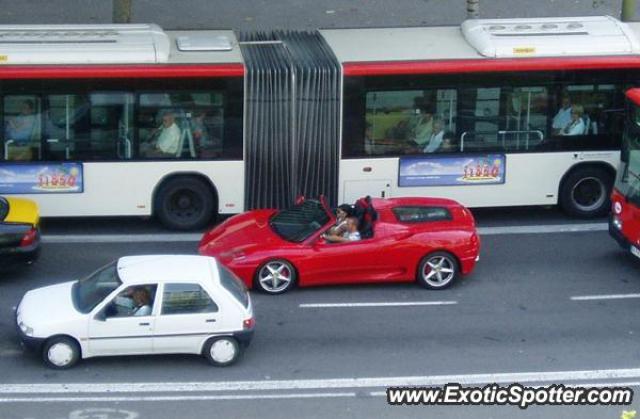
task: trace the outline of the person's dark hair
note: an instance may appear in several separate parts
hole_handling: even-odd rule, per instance
[[[347,204],[342,204],[337,207],[337,208],[343,211],[347,214],[347,218],[348,217],[353,215],[353,209],[351,205]]]

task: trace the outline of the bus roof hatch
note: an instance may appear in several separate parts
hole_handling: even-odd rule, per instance
[[[127,63],[162,63],[168,61],[170,46],[169,38],[161,28],[154,24],[117,24],[115,25],[0,25],[0,64],[8,65],[37,64],[104,64]]]
[[[461,28],[467,42],[483,56],[494,58],[589,56],[622,55],[640,54],[640,44],[633,31],[624,23],[610,16],[594,16],[590,17],[558,18],[496,19],[477,19],[464,21]]]

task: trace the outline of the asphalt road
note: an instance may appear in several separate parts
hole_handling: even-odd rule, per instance
[[[350,27],[410,26],[458,24],[466,18],[466,0],[405,0],[393,2],[386,0],[280,0],[276,2],[265,0],[244,0],[234,1],[212,0],[183,0],[179,2],[168,0],[132,0],[132,22],[157,23],[167,29],[202,28],[228,28],[236,30],[275,29],[304,29]],[[110,23],[112,18],[112,0],[23,0],[16,2],[4,2],[0,11],[0,24],[63,23]],[[620,15],[622,0],[480,0],[480,17],[510,17]],[[635,16],[640,17],[640,7]]]
[[[283,417],[451,417],[542,418],[551,417],[618,418],[623,406],[574,407],[475,407],[387,406],[384,391],[388,385],[442,385],[450,381],[462,381],[477,385],[495,381],[503,383],[521,382],[526,385],[628,383],[639,390],[638,298],[580,300],[589,296],[616,295],[632,296],[640,291],[640,262],[622,252],[604,231],[513,234],[520,225],[536,225],[538,230],[562,224],[562,214],[540,209],[535,217],[519,219],[511,210],[488,211],[479,215],[483,245],[481,259],[476,271],[449,289],[433,293],[412,284],[329,287],[302,289],[280,296],[253,295],[258,325],[254,341],[238,364],[222,369],[210,367],[198,356],[170,356],[106,358],[83,361],[71,371],[58,372],[46,369],[35,355],[24,354],[16,342],[11,310],[26,289],[80,277],[106,262],[126,254],[171,253],[195,253],[195,241],[128,243],[125,235],[120,243],[45,243],[40,262],[24,269],[2,272],[0,290],[0,418],[124,418]],[[425,303],[444,303],[448,305],[345,307],[312,307],[308,305],[368,303]],[[45,237],[64,236],[67,231],[59,224],[45,230]],[[511,230],[497,228],[500,217]],[[103,224],[103,231],[118,231]],[[603,219],[591,225],[601,228]]]

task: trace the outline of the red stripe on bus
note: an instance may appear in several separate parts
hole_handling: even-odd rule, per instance
[[[242,64],[221,64],[219,65],[88,65],[83,66],[77,65],[45,66],[0,66],[0,79],[96,79],[139,78],[184,78],[225,77],[244,77],[244,68]]]
[[[523,71],[583,70],[640,68],[640,57],[632,56],[609,56],[605,57],[548,58],[493,59],[426,61],[365,62],[344,62],[343,67],[345,76],[373,76],[396,75],[413,75],[443,73],[470,73]]]

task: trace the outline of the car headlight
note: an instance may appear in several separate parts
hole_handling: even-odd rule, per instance
[[[29,336],[33,336],[33,332],[34,332],[32,327],[27,326],[24,322],[20,321],[19,324],[19,326],[21,330],[25,335]]]
[[[614,216],[612,220],[612,223],[615,228],[619,230],[622,230],[622,221],[619,217],[615,216]]]

